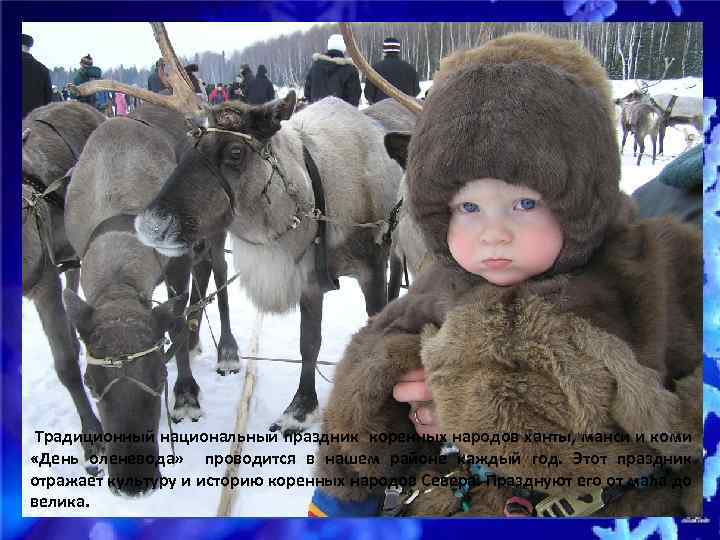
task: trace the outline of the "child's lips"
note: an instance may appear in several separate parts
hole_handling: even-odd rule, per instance
[[[511,264],[512,260],[508,259],[498,258],[490,258],[482,261],[485,266],[490,269],[501,269],[505,268]]]

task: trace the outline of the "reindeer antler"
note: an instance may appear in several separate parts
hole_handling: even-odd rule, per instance
[[[79,86],[69,85],[71,89],[83,97],[101,91],[119,91],[142,100],[178,111],[184,115],[190,115],[202,111],[201,103],[194,92],[193,86],[184,68],[174,52],[163,22],[152,22],[151,26],[165,63],[170,68],[167,79],[173,91],[173,95],[163,95],[115,81],[102,79],[88,82]]]
[[[366,78],[387,95],[395,99],[413,113],[418,114],[422,112],[422,107],[413,97],[409,96],[392,85],[372,68],[358,50],[352,31],[348,23],[338,23],[348,52],[354,61],[359,70],[365,74]]]
[[[649,85],[646,81],[642,81],[641,86],[638,86],[638,91],[643,94],[648,94],[648,89],[652,87],[657,85],[664,80],[670,67],[675,60],[675,58],[664,57],[664,71],[660,79]]]

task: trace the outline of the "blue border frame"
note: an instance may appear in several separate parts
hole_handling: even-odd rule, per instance
[[[575,538],[646,538],[656,533],[660,538],[718,538],[720,498],[715,496],[720,469],[720,458],[706,466],[706,493],[714,495],[704,503],[709,523],[684,523],[670,518],[618,520],[596,519],[570,520],[441,519],[365,520],[254,519],[117,519],[21,518],[21,475],[19,466],[21,453],[21,257],[19,188],[20,180],[20,110],[18,37],[22,21],[136,21],[140,20],[261,21],[265,20],[306,21],[528,21],[568,21],[561,2],[496,1],[470,1],[460,2],[435,0],[411,2],[391,1],[363,2],[168,2],[2,2],[2,86],[1,97],[3,170],[1,208],[2,256],[0,274],[3,290],[0,296],[2,364],[1,397],[2,403],[2,537],[43,539],[78,538],[106,539],[123,538],[139,539],[148,538],[219,539],[236,537],[318,539],[342,536],[349,540],[364,537],[404,540],[439,537],[460,537],[486,533],[488,537]],[[613,15],[606,21],[704,21],[704,87],[706,96],[719,96],[718,71],[712,63],[720,61],[720,41],[711,37],[716,30],[720,3],[684,0],[680,16],[675,16],[671,8],[675,1],[645,1],[619,2]],[[704,351],[709,354],[720,350],[720,332],[710,326],[720,303],[714,280],[720,278],[709,258],[716,251],[720,228],[720,201],[715,192],[716,165],[706,173],[705,214],[704,220],[706,251]],[[719,451],[720,399],[710,401],[708,389],[720,386],[720,358],[705,356],[705,412],[711,412],[705,424],[705,446],[709,457]],[[720,141],[720,130],[713,139]]]

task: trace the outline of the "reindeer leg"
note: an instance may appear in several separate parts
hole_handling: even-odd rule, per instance
[[[199,387],[194,378],[190,366],[187,339],[183,339],[176,349],[175,357],[177,366],[177,378],[174,388],[175,401],[171,415],[175,422],[180,422],[185,416],[196,422],[203,414],[198,400]],[[174,296],[184,294],[188,292],[191,267],[191,260],[188,255],[170,260],[166,270],[166,284],[169,296]],[[170,329],[170,337],[173,342],[178,338],[186,322],[183,318],[179,318]]]
[[[79,289],[80,281],[80,268],[74,268],[73,269],[67,270],[65,274],[66,283],[66,287],[72,291],[77,294]],[[71,338],[77,350],[80,350],[79,340],[77,334],[74,330],[71,333]],[[72,322],[69,321],[71,326],[72,329]]]
[[[393,252],[390,257],[390,275],[388,285],[388,294],[387,292],[388,302],[398,298],[402,282],[403,270],[403,266],[401,258],[397,253]]]
[[[386,273],[387,259],[384,257],[375,257],[370,263],[369,271],[361,272],[360,285],[365,299],[367,316],[374,315],[382,310],[387,303]]]
[[[621,148],[621,155],[623,152],[624,148],[629,131],[630,130],[623,129],[623,134]]]
[[[191,285],[190,305],[193,305],[206,296],[211,270],[211,261],[207,259],[203,259],[193,263],[192,272],[193,279]],[[188,342],[188,348],[191,359],[202,352],[202,348],[199,337],[203,318],[201,310],[188,315],[188,323],[190,330]]]
[[[652,156],[652,163],[654,166],[656,159],[656,137],[653,137],[652,140],[652,147],[653,151]]]
[[[94,434],[103,435],[102,425],[93,412],[83,385],[78,359],[79,355],[79,344],[74,330],[68,319],[62,300],[60,277],[54,269],[46,267],[39,282],[32,290],[30,296],[34,303],[50,346],[54,361],[54,367],[60,381],[69,392],[80,418],[82,433],[90,438]],[[83,442],[82,446],[85,460],[85,468],[88,473],[94,476],[99,474],[101,470],[97,465],[91,465],[89,461],[92,456],[100,456],[104,451],[104,444],[100,442]]]
[[[663,120],[660,121],[659,132],[659,150],[658,155],[664,155],[664,142],[665,134],[667,126],[666,122]]]
[[[639,167],[644,151],[644,139],[639,142],[639,151],[638,155],[637,164]]]
[[[321,334],[323,299],[323,292],[317,287],[313,287],[303,292],[300,301],[301,324],[300,333],[300,345],[302,361],[301,373],[299,386],[293,399],[280,418],[269,427],[270,431],[282,430],[283,435],[287,433],[300,432],[306,429],[316,421],[318,403],[315,386],[315,373],[317,358],[321,344]]]
[[[213,273],[216,286],[219,291],[217,296],[218,306],[221,322],[221,334],[218,346],[218,357],[217,372],[221,375],[228,373],[237,373],[240,369],[240,362],[237,343],[231,331],[227,287],[220,289],[227,282],[227,265],[224,252],[226,233],[224,232],[211,239],[210,252]]]
[[[79,268],[68,269],[65,273],[66,283],[66,288],[71,290],[77,294],[79,289],[80,277],[80,272]]]

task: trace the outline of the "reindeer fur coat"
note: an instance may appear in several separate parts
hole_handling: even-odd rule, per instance
[[[330,480],[323,494],[341,501],[383,501],[384,485],[371,487],[367,479],[414,479],[420,492],[403,513],[421,515],[500,515],[515,492],[509,481],[524,482],[535,479],[538,492],[566,497],[587,494],[584,478],[598,478],[604,488],[620,476],[625,487],[630,479],[663,480],[667,486],[629,489],[594,515],[699,515],[701,510],[701,245],[697,230],[666,218],[635,222],[625,210],[619,188],[620,164],[607,80],[601,66],[576,44],[543,36],[520,34],[501,38],[444,62],[410,141],[407,172],[409,208],[437,262],[417,279],[408,294],[387,306],[353,337],[337,370],[322,428],[326,434],[358,434],[358,442],[335,442],[320,446],[316,475]],[[498,287],[462,269],[450,256],[446,242],[450,213],[447,203],[468,180],[489,177],[525,185],[539,192],[562,226],[564,245],[551,270],[516,286]],[[417,438],[407,404],[395,401],[391,391],[403,373],[424,366],[440,429],[464,456],[496,457],[491,473],[506,480],[501,486],[484,484],[471,487],[465,512],[450,487],[430,487],[429,479],[447,474],[468,475],[462,467],[416,464],[431,462],[441,453],[439,441]],[[630,442],[589,442],[578,434],[627,434]],[[398,443],[377,442],[376,434],[393,434]],[[492,434],[518,434],[516,443],[504,437],[492,442]],[[690,478],[690,487],[670,487],[674,480]],[[574,444],[551,438],[551,434],[572,435]],[[689,440],[666,439],[665,434],[689,434]],[[550,456],[557,456],[558,467],[547,467]],[[632,464],[618,463],[620,456],[632,456]]]

